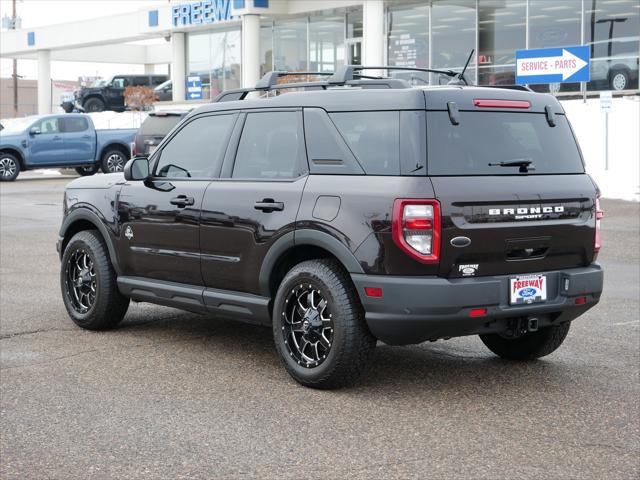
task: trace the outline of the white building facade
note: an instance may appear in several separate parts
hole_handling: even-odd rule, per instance
[[[226,89],[254,85],[261,75],[271,70],[328,72],[343,64],[390,65],[460,70],[474,49],[467,76],[478,84],[512,84],[515,79],[515,51],[519,49],[588,45],[591,52],[591,82],[532,87],[562,95],[585,95],[602,90],[617,90],[623,93],[638,94],[638,59],[640,55],[640,2],[632,0],[316,0],[176,0],[169,3],[153,4],[137,12],[66,24],[3,32],[0,53],[3,58],[28,58],[38,60],[38,112],[47,113],[51,110],[50,62],[56,60],[142,64],[149,73],[155,64],[170,64],[174,102],[207,101]],[[440,79],[428,74],[403,72],[397,74],[416,84],[438,83]],[[188,77],[199,77],[198,95],[190,95]],[[144,45],[138,41],[163,37],[167,42],[159,45]]]

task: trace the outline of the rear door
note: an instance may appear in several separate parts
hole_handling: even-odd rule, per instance
[[[227,155],[221,177],[209,185],[203,201],[200,236],[202,256],[202,274],[206,287],[260,294],[258,278],[264,256],[275,241],[282,236],[294,230],[296,218],[308,172],[302,126],[302,112],[298,110],[272,110],[245,114],[239,122]]]
[[[120,220],[120,233],[118,241],[119,255],[125,275],[144,277],[193,285],[202,285],[200,266],[200,245],[199,224],[202,202],[205,191],[212,179],[218,176],[229,135],[238,116],[233,114],[221,115],[206,115],[193,118],[174,134],[152,158],[152,177],[144,182],[128,182],[122,188],[118,202],[118,216]]]
[[[95,158],[96,138],[95,131],[91,129],[87,118],[76,116],[66,116],[60,118],[62,130],[63,140],[66,152],[66,159],[71,163],[81,163],[88,162],[93,163]]]
[[[129,78],[124,76],[115,76],[110,83],[104,90],[104,94],[107,101],[108,107],[117,109],[124,108],[124,92],[126,87],[130,85]]]
[[[442,241],[439,275],[451,277],[528,273],[587,265],[594,259],[595,214],[595,186],[585,173],[580,153],[565,115],[557,112],[549,117],[543,112],[498,107],[462,110],[458,114],[458,124],[454,124],[448,111],[428,111],[427,116],[428,173],[442,211]]]

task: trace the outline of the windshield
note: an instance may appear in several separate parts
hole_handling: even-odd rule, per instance
[[[567,121],[564,115],[555,115],[556,127],[548,125],[545,114],[533,113],[482,112],[460,112],[460,124],[453,126],[447,112],[432,111],[427,113],[427,129],[428,169],[429,175],[511,175],[520,173],[520,165],[525,164],[527,174],[560,174],[583,173],[584,169],[577,145]]]
[[[22,132],[28,128],[36,119],[35,117],[25,117],[21,118],[4,121],[2,121],[7,123],[3,123],[4,128],[1,130],[0,135],[18,133]]]
[[[98,87],[96,88],[104,87],[106,84],[107,86],[107,81],[104,79],[96,79],[91,85],[91,87]]]

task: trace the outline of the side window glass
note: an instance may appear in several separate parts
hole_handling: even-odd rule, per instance
[[[148,86],[149,84],[149,78],[145,76],[137,76],[132,78],[132,86]]]
[[[88,129],[88,123],[85,118],[77,117],[72,118],[63,118],[62,120],[64,125],[63,130],[67,133],[80,132],[84,131]]]
[[[188,123],[163,147],[155,172],[156,177],[177,178],[212,178],[219,168],[227,145],[229,135],[238,115],[234,114],[200,117]]]
[[[54,134],[60,132],[59,127],[59,122],[58,118],[54,117],[52,118],[48,118],[44,119],[34,126],[40,129],[41,134]]]
[[[400,116],[398,111],[382,111],[378,112],[359,112],[329,113],[331,118],[367,174],[378,175],[396,175],[400,174],[399,157],[400,144],[399,137],[399,122]]]
[[[299,161],[300,153],[299,148],[300,144],[298,119],[300,115],[296,112],[265,112],[248,114],[245,122],[237,152],[232,176],[233,178],[254,179],[290,179],[298,177],[302,174]]]
[[[114,77],[110,85],[114,88],[124,88],[128,85],[128,81],[123,77]]]

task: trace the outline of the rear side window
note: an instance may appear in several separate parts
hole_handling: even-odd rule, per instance
[[[232,114],[201,117],[190,122],[177,132],[162,149],[156,169],[156,177],[179,178],[212,178],[219,170],[231,130],[235,122],[236,116]]]
[[[370,175],[400,175],[399,153],[400,149],[400,111],[372,111],[370,112],[350,112],[330,113],[329,115],[333,122],[366,173]]]
[[[434,111],[427,113],[427,133],[428,171],[429,175],[501,175],[518,174],[518,167],[502,167],[488,165],[502,162],[531,161],[528,174],[558,174],[583,173],[584,169],[578,148],[568,123],[564,115],[556,115],[556,127],[550,127],[544,114],[500,112],[460,112],[460,125],[453,125],[447,112]]]
[[[303,173],[300,164],[300,150],[301,142],[299,124],[299,114],[295,112],[265,112],[248,114],[245,122],[237,152],[233,171],[232,178],[253,179],[295,179]]]
[[[89,128],[87,119],[85,118],[74,117],[70,118],[62,118],[63,122],[63,127],[64,131],[68,133],[77,132],[81,132],[86,130]]]
[[[170,132],[171,130],[183,117],[176,115],[159,116],[149,115],[140,128],[140,135],[164,136]]]

